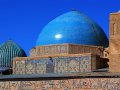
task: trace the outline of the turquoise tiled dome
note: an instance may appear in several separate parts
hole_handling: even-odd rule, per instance
[[[25,57],[26,55],[26,54],[22,48],[11,40],[8,40],[8,41],[0,45],[0,70],[4,69],[3,70],[10,68],[11,66],[12,68],[13,58],[16,57]]]
[[[108,45],[108,37],[107,39],[106,35],[99,25],[97,24],[85,15],[77,11],[72,11],[68,12],[56,18],[47,24],[44,28],[39,35],[39,36],[37,40],[37,44],[36,45],[38,46],[52,44],[61,44],[65,43],[76,44],[88,45],[101,46],[107,47]]]

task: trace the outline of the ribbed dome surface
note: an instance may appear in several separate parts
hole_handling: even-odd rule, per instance
[[[25,57],[26,55],[23,49],[18,45],[11,40],[8,40],[8,41],[4,43],[1,45],[0,46],[0,68],[3,69],[12,67],[12,63],[14,62],[12,62],[14,57]]]
[[[69,12],[64,14],[56,18],[47,24],[44,28],[39,35],[36,45],[37,46],[52,44],[61,44],[65,43],[76,44],[88,45],[101,46],[107,47],[108,45],[108,40],[105,33],[104,32],[99,25],[98,25],[90,19],[85,15],[77,11],[71,11]]]

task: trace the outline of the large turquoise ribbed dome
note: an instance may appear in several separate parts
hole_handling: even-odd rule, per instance
[[[22,48],[11,40],[8,40],[8,41],[0,45],[0,70],[4,70],[3,71],[10,68],[11,66],[12,68],[13,58],[16,57],[25,57],[26,55],[26,54]]]
[[[68,12],[56,18],[47,24],[44,28],[39,35],[39,37],[38,37],[36,46],[46,45],[51,44],[61,44],[65,43],[78,44],[87,45],[102,46],[107,47],[108,45],[108,40],[105,33],[104,32],[101,28],[100,26],[90,19],[85,15],[77,11],[72,11]]]

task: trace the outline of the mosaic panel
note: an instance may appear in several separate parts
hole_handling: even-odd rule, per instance
[[[79,78],[77,79],[73,79],[57,80],[49,80],[33,81],[8,81],[2,82],[1,80],[0,85],[0,90],[120,90],[120,78],[87,78],[81,79],[83,78]]]
[[[34,81],[21,81],[21,86],[20,87],[21,89],[19,90],[35,90],[35,86],[36,82]]]
[[[99,80],[100,86],[103,90],[104,89],[108,88],[108,79],[103,79],[105,78]]]
[[[120,90],[120,79],[115,79],[111,78],[113,79],[108,79],[108,89],[115,90]]]
[[[61,80],[53,80],[53,89],[56,90],[61,89]]]
[[[36,65],[35,60],[27,60],[25,61],[26,67],[26,74],[35,74],[36,72]]]
[[[38,74],[42,74],[46,73],[46,60],[43,60],[39,59],[41,60],[36,60],[36,73]]]
[[[80,84],[81,88],[88,89],[86,88],[91,88],[92,85],[90,84],[92,84],[89,79],[84,79],[80,81]]]
[[[71,89],[73,85],[71,84],[73,84],[71,80],[67,79],[69,80],[61,80],[61,89],[65,90],[63,89],[67,90],[70,90]]]
[[[51,80],[46,80],[48,81],[43,81],[43,85],[41,89],[46,90],[51,90],[53,87],[53,81]]]
[[[79,58],[80,62],[80,72],[91,72],[91,57],[89,56],[84,56]]]
[[[0,82],[0,90],[10,90],[9,83],[10,82]]]
[[[56,67],[55,71],[56,69],[56,73],[63,73],[67,72],[67,62],[66,64],[67,60],[66,62],[67,58],[56,58],[56,64],[55,69]]]
[[[99,79],[89,79],[91,87],[89,87],[93,89],[97,89],[101,88],[99,85]],[[97,82],[97,83],[96,84],[96,82]]]
[[[36,81],[35,88],[35,90],[41,90],[41,88],[43,85],[42,81]]]
[[[66,71],[71,72],[79,72],[79,58],[77,57],[69,57],[68,59],[70,60],[67,60],[67,65],[68,67],[67,66],[68,70]]]
[[[15,68],[16,75],[17,74],[25,74],[25,61],[16,61]]]
[[[12,81],[9,83],[10,89],[8,90],[19,90],[21,81],[19,81],[15,82],[17,81]]]
[[[59,57],[53,58],[51,57],[47,58],[43,58],[36,60],[28,60],[20,61],[16,61],[15,74],[37,74],[52,73],[65,73],[69,72],[67,73],[83,72],[91,72],[91,56],[77,56],[75,57]]]

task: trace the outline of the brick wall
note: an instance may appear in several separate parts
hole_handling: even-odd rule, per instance
[[[109,59],[110,63],[109,61],[110,72],[120,72],[120,68],[119,70],[120,66],[120,12],[116,12],[118,13],[114,13],[110,14],[110,38],[109,53],[109,58],[110,60]]]
[[[70,44],[60,44],[58,45],[52,45],[40,46],[32,48],[32,50],[30,52],[30,56],[32,57],[37,56],[41,56],[48,55],[49,57],[49,55],[64,54],[80,54],[87,53],[91,53],[95,55],[98,55],[102,57],[105,55],[103,54],[104,48],[103,47],[91,46],[84,45]]]

